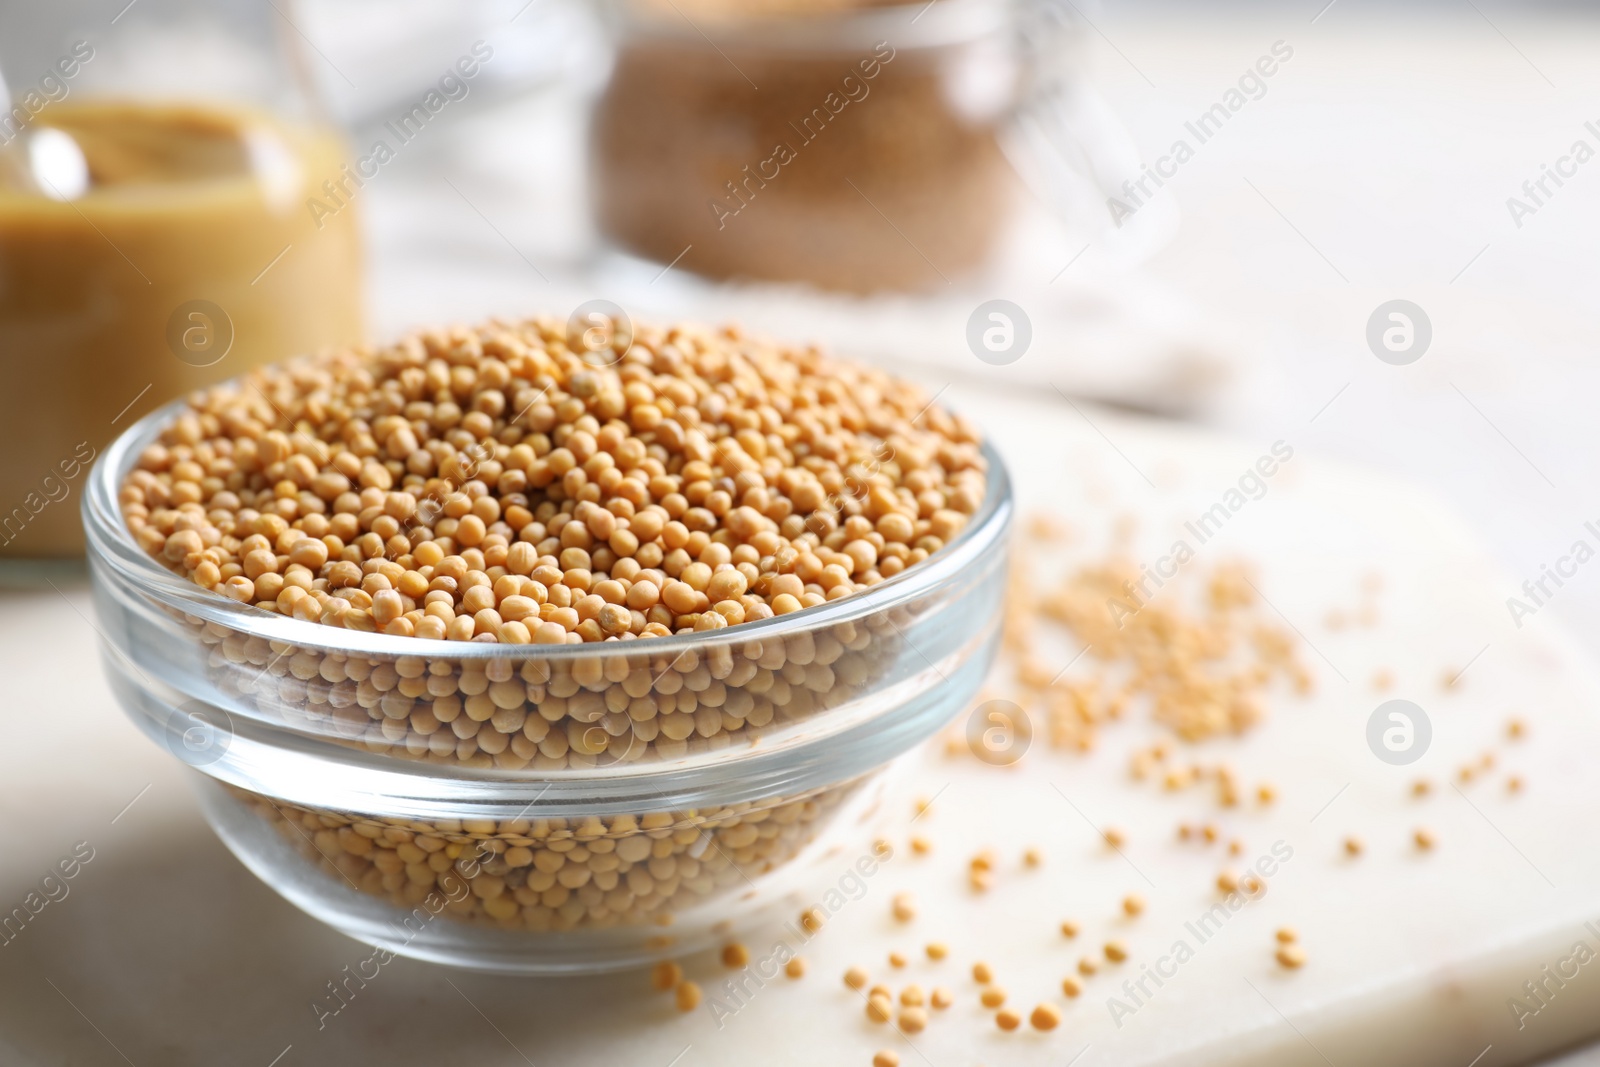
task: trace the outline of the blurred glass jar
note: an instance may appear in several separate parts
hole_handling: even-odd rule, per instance
[[[1138,159],[1103,105],[1082,80],[1077,21],[1059,0],[946,0],[886,3],[861,0],[615,0],[604,9],[615,48],[614,72],[596,107],[591,133],[594,209],[601,233],[628,251],[716,278],[808,282],[821,288],[858,292],[926,289],[977,273],[995,256],[1022,191],[1018,171],[1076,226],[1106,232],[1106,176],[1138,174]]]
[[[0,47],[9,99],[0,118],[0,352],[9,386],[0,396],[0,559],[34,561],[80,557],[84,540],[73,497],[94,454],[138,416],[165,401],[269,360],[361,339],[359,246],[344,147],[304,94],[290,28],[269,3],[145,0],[108,23],[103,9],[70,2],[8,15],[7,40]]]

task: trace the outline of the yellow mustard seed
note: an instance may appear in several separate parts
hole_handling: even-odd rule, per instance
[[[942,986],[935,986],[930,995],[930,1004],[936,1009],[942,1010],[951,1006],[954,1001],[954,996],[951,990]]]
[[[1295,942],[1298,938],[1298,934],[1293,928],[1287,927],[1280,927],[1275,932],[1275,937],[1278,942],[1283,943],[1288,943]]]
[[[723,947],[721,954],[722,963],[729,968],[744,968],[749,962],[749,951],[742,943],[732,942]]]
[[[891,913],[898,922],[909,922],[915,918],[917,913],[915,899],[911,892],[903,892],[896,895],[891,902]]]
[[[851,989],[859,990],[866,986],[869,979],[867,972],[859,966],[853,966],[848,968],[843,977],[844,984]]]
[[[900,1003],[905,1006],[922,1006],[925,1002],[925,994],[918,984],[909,984],[900,993]]]
[[[998,986],[988,986],[980,993],[980,1001],[984,1007],[991,1009],[999,1008],[1006,1001],[1006,992]]]
[[[1098,965],[1092,957],[1084,956],[1078,961],[1077,968],[1079,972],[1082,976],[1087,977],[1094,975],[1098,969]]]
[[[911,838],[910,843],[913,853],[919,855],[925,855],[931,852],[933,848],[931,840],[927,837],[918,835]]]
[[[892,1001],[886,996],[873,996],[868,999],[866,1011],[867,1016],[870,1021],[881,1024],[889,1022],[893,1015],[893,1008]]]
[[[1276,958],[1279,964],[1288,969],[1295,969],[1303,966],[1307,958],[1303,948],[1297,944],[1287,944],[1280,947],[1276,953]]]
[[[1021,1017],[1016,1013],[1008,1009],[996,1013],[995,1020],[998,1027],[1004,1031],[1015,1031],[1021,1024]]]
[[[925,950],[927,957],[931,960],[937,961],[945,959],[948,954],[948,948],[943,942],[932,942],[927,944]]]
[[[1106,943],[1103,950],[1107,960],[1113,962],[1124,962],[1128,957],[1128,950],[1122,942],[1113,940]]]
[[[1070,998],[1074,998],[1080,995],[1082,991],[1082,984],[1075,978],[1068,976],[1062,979],[1061,987],[1064,995]]]
[[[1036,868],[1042,865],[1043,859],[1043,854],[1038,848],[1030,847],[1024,851],[1023,856],[1024,865],[1031,868]]]
[[[683,980],[683,972],[681,966],[673,961],[662,961],[653,966],[651,979],[653,987],[659,991],[665,992],[673,989]]]
[[[892,1050],[880,1050],[874,1054],[871,1067],[900,1067],[901,1059],[898,1053]]]
[[[993,975],[992,970],[989,965],[983,962],[976,962],[972,968],[972,976],[975,982],[982,984],[989,984],[993,979]]]
[[[891,951],[888,955],[887,959],[890,966],[897,969],[906,967],[907,962],[906,957],[901,953],[897,951]]]
[[[1117,827],[1108,827],[1103,832],[1103,839],[1113,848],[1121,848],[1126,842],[1126,833]]]
[[[1363,852],[1364,846],[1361,840],[1354,836],[1347,836],[1344,840],[1344,847],[1345,851],[1348,855],[1353,857],[1358,856]]]
[[[678,1011],[687,1013],[695,1010],[701,1002],[702,992],[699,986],[693,981],[683,981],[676,987],[675,998]]]
[[[805,975],[807,967],[805,960],[801,957],[797,957],[790,958],[785,965],[785,974],[792,979],[799,979]]]
[[[1061,1012],[1052,1005],[1041,1003],[1034,1008],[1030,1016],[1030,1023],[1036,1029],[1042,1031],[1049,1031],[1054,1029],[1061,1023]]]
[[[1139,894],[1129,894],[1122,900],[1122,908],[1127,917],[1135,917],[1141,914],[1145,908],[1145,902]]]
[[[1435,840],[1431,832],[1424,828],[1419,828],[1414,831],[1413,838],[1416,847],[1420,850],[1431,850],[1435,845]]]
[[[1060,931],[1063,936],[1070,939],[1074,937],[1078,934],[1079,930],[1078,924],[1070,920],[1063,920],[1060,924]]]
[[[901,1031],[908,1034],[918,1033],[926,1028],[928,1017],[926,1011],[920,1007],[909,1007],[904,1009],[899,1013],[898,1026]]]

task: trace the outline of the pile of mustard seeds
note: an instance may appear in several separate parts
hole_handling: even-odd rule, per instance
[[[198,395],[139,459],[120,491],[125,521],[146,550],[199,585],[269,611],[343,627],[398,635],[522,644],[622,640],[714,629],[795,611],[855,593],[924,560],[958,533],[982,502],[987,484],[977,431],[967,422],[933,406],[921,389],[821,352],[754,341],[735,330],[644,327],[593,353],[548,318],[422,333],[382,349],[345,351],[268,368]]]
[[[700,903],[745,891],[752,877],[788,863],[819,835],[831,817],[864,783],[859,779],[799,795],[692,811],[567,818],[478,819],[435,821],[372,818],[284,804],[236,788],[232,793],[280,832],[305,858],[349,886],[408,911],[430,900],[443,901],[438,913],[462,922],[537,933],[640,925],[650,921],[666,927],[677,913]],[[654,947],[670,947],[673,935],[662,932]]]

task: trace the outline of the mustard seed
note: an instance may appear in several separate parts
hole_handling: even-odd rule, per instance
[[[900,1030],[907,1034],[919,1033],[926,1028],[928,1017],[926,1011],[920,1007],[909,1007],[902,1010],[899,1015],[898,1025]]]
[[[1280,927],[1275,932],[1275,937],[1278,942],[1283,943],[1288,943],[1295,942],[1298,938],[1298,934],[1293,928],[1287,927]]]
[[[1104,953],[1107,960],[1113,962],[1124,962],[1128,957],[1127,947],[1120,941],[1113,940],[1106,943],[1104,947]]]
[[[900,993],[900,1003],[905,1006],[922,1006],[925,1002],[925,996],[920,986],[915,984],[907,985]]]
[[[1122,908],[1127,917],[1135,917],[1141,914],[1146,906],[1142,897],[1137,894],[1129,894],[1122,900]]]
[[[900,1067],[901,1059],[898,1053],[892,1050],[880,1050],[874,1054],[871,1067]]]
[[[652,985],[656,990],[664,992],[673,990],[683,979],[683,972],[681,967],[678,963],[671,961],[661,961],[655,965],[652,971]]]
[[[886,996],[874,996],[869,998],[866,1008],[867,1017],[872,1022],[881,1024],[889,1022],[893,1015],[893,1008],[892,1001]]]
[[[902,922],[911,922],[917,915],[914,896],[908,892],[901,892],[894,897],[891,904],[891,913],[896,920]]]
[[[997,1026],[1004,1031],[1014,1031],[1021,1025],[1021,1016],[1010,1010],[1002,1010],[996,1013],[995,1019]]]
[[[676,988],[675,999],[678,1010],[685,1013],[693,1011],[701,1004],[702,992],[699,986],[693,981],[683,981]]]
[[[906,957],[901,953],[897,951],[891,951],[888,955],[887,959],[890,966],[897,969],[906,967],[907,962]]]
[[[942,1010],[951,1006],[954,1001],[953,993],[947,987],[935,986],[930,995],[930,1002],[933,1008]]]
[[[843,979],[845,985],[852,989],[859,990],[866,986],[869,979],[867,972],[860,967],[852,966],[845,973]]]
[[[1413,834],[1413,839],[1417,848],[1424,851],[1431,850],[1435,844],[1435,840],[1430,831],[1419,827]]]
[[[1061,1012],[1052,1005],[1042,1003],[1034,1008],[1030,1016],[1030,1022],[1035,1029],[1042,1031],[1049,1031],[1054,1029],[1061,1023]]]
[[[993,979],[992,969],[986,963],[978,962],[973,965],[972,970],[972,976],[975,982],[982,984],[989,984]]]
[[[1296,969],[1304,965],[1307,958],[1303,949],[1297,944],[1287,944],[1280,947],[1275,954],[1279,964],[1287,969]]]
[[[989,986],[980,993],[980,1001],[984,1007],[991,1009],[999,1008],[1006,1001],[1006,992],[998,986]]]
[[[1344,839],[1344,847],[1345,851],[1348,855],[1353,857],[1358,856],[1363,852],[1364,848],[1362,841],[1358,838],[1353,836],[1349,836]]]
[[[1039,849],[1030,847],[1024,851],[1023,856],[1024,865],[1031,868],[1037,868],[1043,863],[1043,854]]]
[[[732,942],[724,947],[721,954],[721,959],[724,966],[733,969],[745,967],[749,961],[749,952],[745,946],[737,942]]]
[[[948,948],[943,942],[931,942],[926,946],[925,950],[927,957],[931,960],[937,961],[945,959],[948,954]]]
[[[1070,939],[1076,936],[1079,931],[1079,926],[1074,922],[1069,920],[1065,920],[1060,923],[1060,931],[1063,936]]]
[[[1062,979],[1061,987],[1064,994],[1070,998],[1074,998],[1080,995],[1082,991],[1082,984],[1075,978],[1069,976]]]
[[[911,838],[910,843],[913,853],[919,855],[925,855],[932,851],[933,846],[931,841],[927,837],[918,835]]]
[[[798,979],[804,976],[806,972],[807,966],[803,958],[797,956],[790,959],[785,965],[785,974],[792,979]]]
[[[1092,957],[1085,956],[1080,959],[1077,965],[1077,968],[1081,976],[1088,977],[1092,976],[1098,971],[1098,965]]]

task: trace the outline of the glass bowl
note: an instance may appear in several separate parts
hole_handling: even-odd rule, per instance
[[[82,507],[105,669],[118,700],[141,731],[200,773],[202,804],[215,831],[248,867],[302,910],[383,951],[487,970],[531,974],[615,969],[689,951],[785,912],[809,931],[827,915],[828,894],[810,900],[807,889],[886,859],[869,830],[891,766],[903,764],[971,701],[998,647],[1013,499],[1004,464],[989,445],[987,498],[962,532],[932,557],[852,597],[737,627],[628,642],[556,646],[437,641],[365,632],[277,615],[210,592],[167,570],[140,547],[122,521],[117,491],[139,454],[182,409],[175,403],[143,419],[110,446],[91,472]]]

